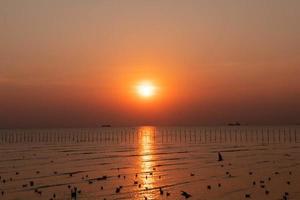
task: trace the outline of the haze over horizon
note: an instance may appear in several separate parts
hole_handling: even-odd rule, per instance
[[[242,1],[238,0],[218,1],[174,0],[150,1],[130,0],[126,1],[108,0],[91,0],[83,1],[75,0],[45,1],[29,0],[25,1],[3,0],[0,4],[0,128],[83,127],[94,127],[98,124],[107,124],[127,126],[138,125],[219,125],[237,121],[246,124],[263,125],[300,124],[300,25],[300,1],[294,0],[262,0]],[[135,91],[136,85],[144,81],[151,81],[157,89],[157,93],[148,99],[141,98]]]

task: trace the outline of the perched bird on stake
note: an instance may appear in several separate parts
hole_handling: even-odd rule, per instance
[[[218,152],[218,161],[223,161],[223,158],[220,152]]]

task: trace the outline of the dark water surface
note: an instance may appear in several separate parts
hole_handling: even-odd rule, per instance
[[[289,199],[300,199],[300,142],[299,127],[242,127],[133,127],[85,129],[0,130],[0,199],[71,199],[71,191],[77,188],[76,199],[185,199],[181,194],[183,190],[193,196],[188,199],[245,199],[246,195],[250,195],[251,199],[281,199],[285,196]],[[224,161],[218,161],[218,151],[222,154]]]

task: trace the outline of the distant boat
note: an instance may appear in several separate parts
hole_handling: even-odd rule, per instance
[[[238,122],[234,122],[236,123],[228,123],[228,126],[238,126],[242,125]]]
[[[111,125],[107,124],[103,124],[105,125],[101,125],[101,127],[111,127]]]

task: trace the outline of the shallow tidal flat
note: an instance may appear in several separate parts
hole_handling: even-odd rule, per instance
[[[0,199],[47,199],[90,199],[179,199],[223,199],[229,200],[252,199],[300,199],[300,144],[299,127],[151,127],[128,128],[71,129],[47,130],[0,130]],[[219,161],[219,151],[222,159]]]

